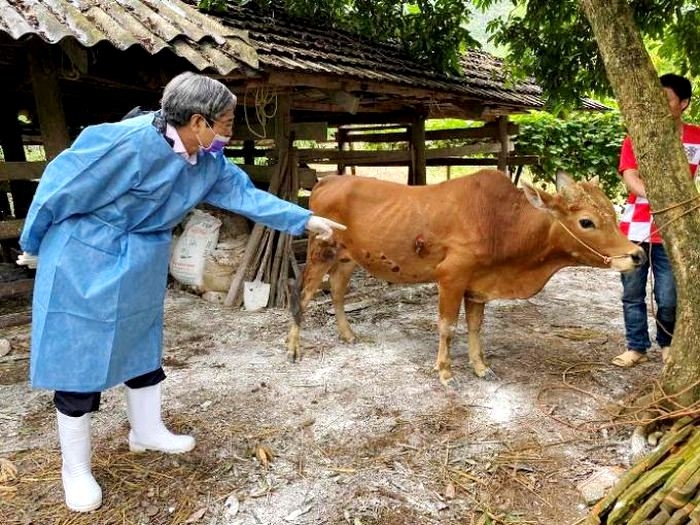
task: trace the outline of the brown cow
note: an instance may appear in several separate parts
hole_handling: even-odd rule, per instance
[[[337,326],[342,339],[350,343],[356,339],[344,313],[344,295],[353,269],[358,264],[377,277],[393,283],[437,282],[439,294],[439,346],[436,366],[442,384],[448,384],[452,377],[449,347],[462,300],[466,310],[470,362],[477,376],[494,375],[484,361],[480,338],[485,303],[489,300],[527,298],[539,292],[555,272],[567,266],[610,267],[621,272],[630,270],[646,260],[643,250],[629,241],[619,232],[613,207],[595,181],[577,184],[564,172],[557,175],[557,194],[552,195],[527,185],[518,190],[501,171],[482,170],[475,174],[434,185],[413,187],[374,179],[348,176],[326,177],[313,188],[309,207],[317,214],[345,224],[348,231],[336,231],[330,243],[310,236],[301,299],[292,305],[295,320],[286,342],[291,360],[299,358],[299,335],[302,312],[317,290],[325,274],[329,273]]]

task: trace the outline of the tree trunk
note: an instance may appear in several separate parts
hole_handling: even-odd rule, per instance
[[[693,203],[673,209],[655,216],[657,226],[673,221],[662,233],[672,264],[678,292],[678,315],[669,364],[664,369],[662,381],[666,392],[677,393],[687,389],[680,399],[685,406],[700,398],[700,385],[688,389],[700,379],[700,273],[700,210],[695,210],[683,216],[683,211],[700,204],[696,188],[690,178],[687,159],[669,110],[667,100],[660,88],[658,76],[646,51],[628,3],[624,0],[582,0],[581,4],[592,28],[605,64],[607,74],[620,106],[621,112],[634,145],[640,172],[653,210],[661,210],[695,197]]]

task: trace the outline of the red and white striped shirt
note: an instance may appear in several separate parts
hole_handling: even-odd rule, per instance
[[[620,229],[631,241],[661,243],[662,239],[654,224],[649,203],[646,198],[630,193],[626,202],[620,222]],[[700,126],[683,123],[682,141],[688,159],[691,175],[695,177],[700,159]],[[629,169],[638,169],[637,161],[633,151],[632,145],[629,135],[623,141],[618,171],[622,173]]]

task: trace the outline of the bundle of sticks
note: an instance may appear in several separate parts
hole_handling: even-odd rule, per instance
[[[685,525],[700,524],[700,430],[699,421],[689,417],[685,417],[676,421],[657,446],[627,471],[605,497],[596,504],[584,523],[590,525]]]
[[[243,303],[243,283],[257,277],[270,284],[268,307],[286,308],[288,306],[290,279],[296,280],[301,273],[292,249],[292,237],[288,234],[276,231],[256,223],[251,233],[240,265],[234,276],[224,304],[228,306],[240,307]],[[293,148],[281,154],[276,170],[271,178],[268,191],[288,201],[297,202],[299,186],[297,157]]]

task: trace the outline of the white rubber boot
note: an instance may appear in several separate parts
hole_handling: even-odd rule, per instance
[[[91,448],[90,425],[91,414],[87,413],[80,417],[71,417],[57,411],[58,430],[62,455],[62,478],[66,505],[70,510],[78,512],[88,512],[99,508],[102,503],[102,490],[94,478],[91,471]]]
[[[195,440],[192,436],[172,434],[165,426],[161,417],[161,384],[135,389],[126,386],[128,417],[131,427],[129,435],[129,447],[132,452],[142,452],[148,450],[154,450],[174,454],[187,452],[193,449],[195,445]]]

